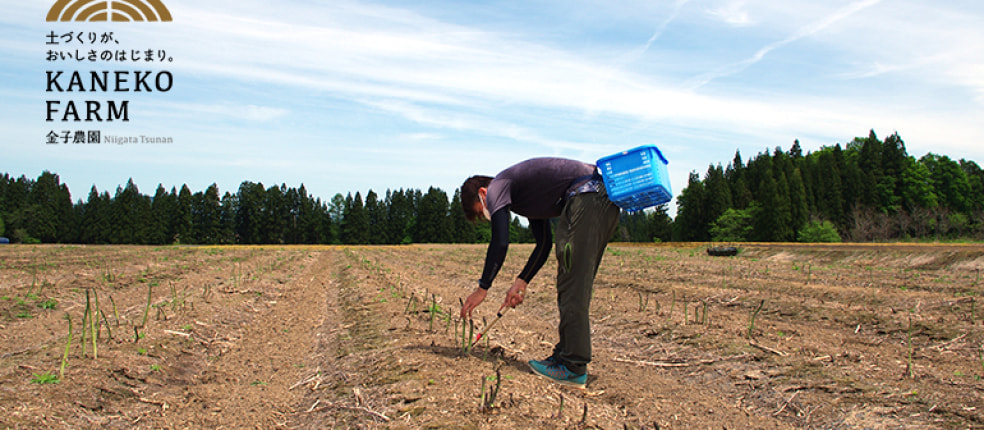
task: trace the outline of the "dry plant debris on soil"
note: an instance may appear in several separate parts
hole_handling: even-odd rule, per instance
[[[551,260],[530,286],[526,302],[504,316],[481,341],[469,346],[469,339],[493,319],[513,274],[518,272],[531,248],[514,244],[499,280],[471,324],[458,320],[459,302],[476,284],[485,250],[481,245],[378,247],[276,247],[3,246],[0,250],[0,428],[460,428],[741,429],[984,428],[984,307],[980,272],[984,264],[984,246],[972,245],[745,245],[737,257],[709,257],[704,244],[630,246],[612,243],[600,268],[592,303],[594,358],[586,391],[557,386],[530,374],[525,361],[547,357],[556,336],[557,315],[552,281],[556,266]]]

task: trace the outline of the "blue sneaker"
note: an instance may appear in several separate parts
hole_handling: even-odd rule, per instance
[[[532,361],[529,363],[536,363],[540,366],[545,367],[549,367],[558,364],[557,360],[552,356],[549,357],[543,360],[537,361]]]
[[[534,373],[553,382],[563,385],[571,386],[582,389],[586,388],[587,373],[577,375],[568,370],[566,366],[556,362],[551,358],[546,360],[540,361],[533,360],[529,361],[529,365]]]

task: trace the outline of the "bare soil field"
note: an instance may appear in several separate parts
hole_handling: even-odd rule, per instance
[[[53,428],[233,429],[237,428],[682,429],[857,429],[984,428],[984,307],[981,280],[984,245],[836,245],[744,244],[736,257],[708,257],[705,244],[610,245],[599,271],[592,303],[593,358],[585,391],[554,385],[530,373],[526,361],[547,357],[556,338],[555,262],[551,259],[531,284],[525,303],[509,312],[467,353],[462,345],[492,321],[509,284],[531,251],[530,245],[513,245],[504,267],[472,328],[458,320],[459,303],[476,285],[486,247],[447,245],[388,247],[242,247],[0,246],[0,429]]]

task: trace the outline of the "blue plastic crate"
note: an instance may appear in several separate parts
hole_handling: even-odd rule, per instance
[[[668,162],[655,145],[645,145],[633,149],[601,158],[596,163],[601,172],[610,199],[619,207],[631,212],[666,203],[672,199],[672,194],[666,166]]]

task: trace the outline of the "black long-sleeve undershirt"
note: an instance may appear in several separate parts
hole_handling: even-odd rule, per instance
[[[493,281],[501,268],[508,250],[509,238],[510,211],[508,206],[497,210],[491,217],[491,239],[487,252],[482,276],[478,283],[480,287],[487,290],[491,287]],[[530,228],[536,241],[536,245],[524,268],[518,277],[529,283],[536,274],[545,263],[552,247],[552,234],[547,220],[530,220]]]

